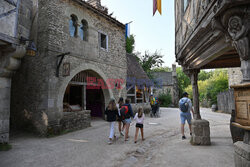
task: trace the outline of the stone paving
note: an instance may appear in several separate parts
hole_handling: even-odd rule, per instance
[[[141,141],[139,135],[138,142],[134,144],[133,139],[135,127],[133,122],[130,129],[130,139],[127,143],[120,137],[111,145],[107,145],[108,129],[108,123],[102,120],[92,120],[92,127],[83,130],[77,131],[60,136],[51,138],[40,138],[29,135],[23,135],[11,138],[11,142],[13,149],[7,152],[0,152],[0,166],[7,167],[70,167],[98,167],[102,166],[107,167],[113,166],[118,167],[142,166],[143,167],[160,166],[177,167],[217,167],[234,167],[234,161],[233,155],[234,151],[232,141],[230,135],[229,125],[230,115],[219,113],[214,113],[209,109],[202,109],[201,113],[202,117],[210,122],[211,140],[211,146],[192,146],[189,142],[190,136],[186,125],[186,131],[187,140],[181,140],[179,122],[179,113],[178,109],[168,108],[161,109],[161,118],[152,118],[146,117],[145,124],[145,141]]]

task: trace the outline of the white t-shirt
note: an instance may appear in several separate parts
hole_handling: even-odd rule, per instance
[[[144,118],[144,112],[140,118],[139,119],[138,114],[137,112],[134,118],[135,121],[136,119],[136,123],[143,124]]]

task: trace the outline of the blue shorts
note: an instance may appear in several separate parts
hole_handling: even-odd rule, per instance
[[[131,118],[127,118],[129,119],[125,119],[122,121],[126,124],[130,124],[131,122]]]
[[[185,114],[185,112],[181,112],[180,115],[181,120],[181,124],[185,124],[186,119],[189,125],[190,123],[191,125],[191,118],[192,120],[191,113],[190,112],[186,112]]]

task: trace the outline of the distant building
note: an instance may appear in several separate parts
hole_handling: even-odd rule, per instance
[[[152,73],[155,83],[156,83],[154,87],[154,94],[155,96],[159,96],[161,94],[165,94],[170,93],[170,94],[172,98],[172,104],[176,106],[177,106],[179,98],[178,96],[179,94],[177,83],[176,68],[176,67],[174,64],[172,67],[173,71],[171,72],[154,72]]]

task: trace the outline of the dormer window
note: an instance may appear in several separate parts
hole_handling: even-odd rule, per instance
[[[72,14],[71,16],[71,20],[69,22],[69,26],[70,36],[73,37],[77,37],[77,31],[78,27],[77,29],[78,25],[78,22],[77,24],[78,19],[76,15]]]
[[[79,31],[79,35],[82,40],[87,41],[88,39],[88,25],[87,21],[83,19],[81,22],[81,25]]]

